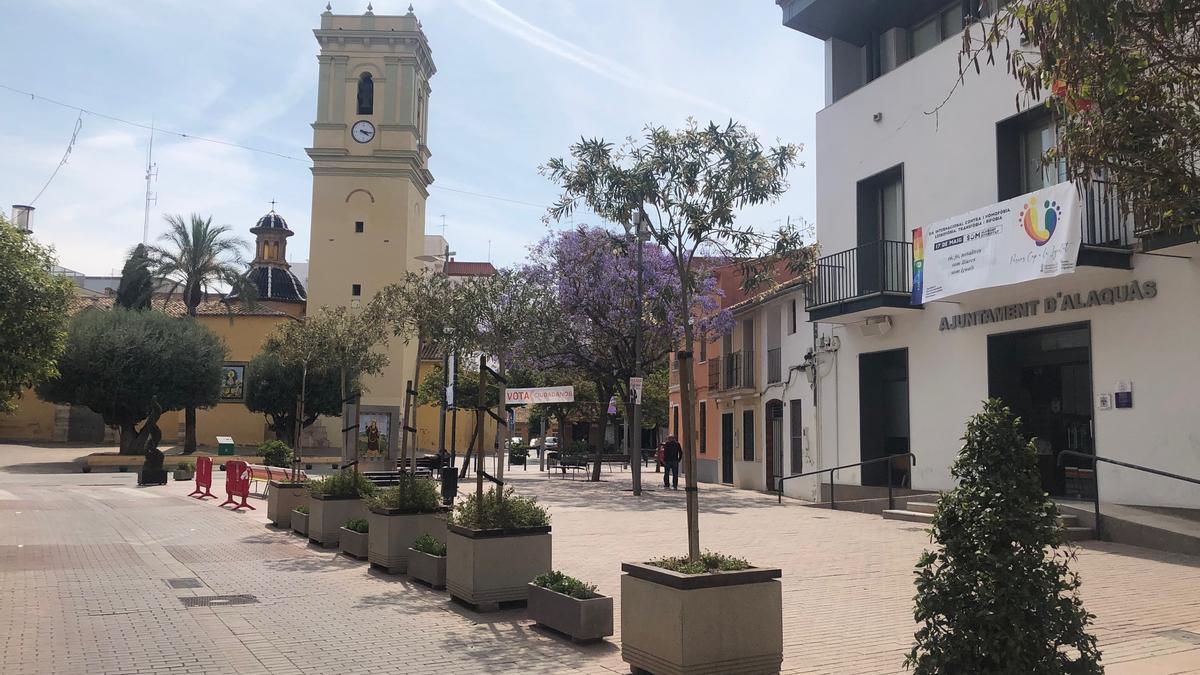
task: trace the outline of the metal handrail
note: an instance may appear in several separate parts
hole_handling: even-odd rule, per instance
[[[1100,509],[1100,503],[1098,479],[1098,473],[1096,463],[1103,462],[1173,479],[1200,485],[1200,479],[1184,476],[1161,470],[1134,464],[1073,450],[1066,450],[1058,452],[1057,465],[1062,468],[1064,457],[1069,456],[1076,457],[1087,460],[1093,460],[1093,498],[1095,521],[1095,533],[1097,538],[1101,538],[1102,528],[1102,515]]]
[[[909,469],[917,463],[913,452],[895,454],[831,468],[825,468],[779,478],[777,494],[778,502],[782,504],[783,488],[783,483],[788,480],[826,473],[830,473],[830,504],[832,510],[836,510],[835,488],[833,473],[839,470],[883,462],[888,462],[887,469],[888,504],[890,509],[894,509],[894,501],[892,479],[892,461],[901,457],[907,458]]]

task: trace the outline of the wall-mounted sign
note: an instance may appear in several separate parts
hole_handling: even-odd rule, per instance
[[[1096,406],[1098,410],[1110,410],[1112,406],[1111,394],[1107,393],[1099,393],[1097,395]]]
[[[514,388],[506,390],[505,405],[529,405],[555,403],[567,403],[574,402],[574,388],[571,384],[566,386],[531,388]]]
[[[1065,182],[913,230],[913,269],[912,304],[919,305],[974,290],[1011,284],[1070,273],[1075,269],[1082,233],[1078,191],[1072,182]]]
[[[1040,300],[1031,300],[942,317],[939,322],[939,331],[950,330],[1037,316],[1040,311],[1045,314],[1123,303],[1154,298],[1157,294],[1156,280],[1141,282],[1134,280],[1126,284],[1092,290],[1087,292],[1065,293],[1060,292]]]
[[[1118,382],[1116,390],[1114,394],[1115,407],[1119,409],[1127,409],[1132,408],[1132,381],[1122,381]]]

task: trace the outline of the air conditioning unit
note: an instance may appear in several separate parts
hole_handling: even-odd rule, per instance
[[[892,320],[890,316],[873,316],[866,319],[864,323],[860,324],[860,334],[865,337],[881,336],[887,334],[892,329]]]

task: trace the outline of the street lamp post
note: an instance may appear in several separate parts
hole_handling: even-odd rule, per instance
[[[636,258],[636,275],[637,279],[636,292],[637,313],[634,336],[635,376],[644,379],[644,370],[642,360],[643,305],[644,301],[643,260],[643,247],[649,219],[641,205],[633,216],[630,223],[625,225],[626,233],[633,234],[637,249]],[[627,448],[630,458],[633,494],[639,497],[641,493],[641,437],[642,417],[641,402],[631,386],[629,393],[633,413],[631,428],[626,431]]]

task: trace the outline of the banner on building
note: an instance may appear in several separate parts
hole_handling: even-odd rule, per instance
[[[913,270],[912,303],[918,305],[974,290],[1057,276],[1074,272],[1082,234],[1080,201],[1077,190],[1071,182],[1065,182],[913,230]]]
[[[505,401],[506,405],[530,405],[556,403],[567,403],[574,402],[574,388],[571,384],[566,386],[531,388],[515,388],[506,390]]]

